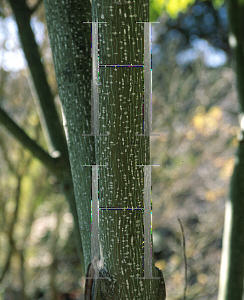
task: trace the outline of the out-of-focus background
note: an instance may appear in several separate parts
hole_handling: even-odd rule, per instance
[[[160,167],[153,167],[152,181],[153,187],[153,238],[156,265],[164,272],[167,291],[167,299],[182,299],[184,284],[184,264],[182,244],[182,237],[178,217],[184,225],[188,263],[188,282],[187,299],[217,299],[225,201],[228,196],[230,178],[233,170],[234,156],[237,144],[238,124],[238,105],[235,87],[235,77],[232,67],[228,42],[228,23],[225,5],[210,1],[196,1],[194,5],[187,7],[189,1],[175,1],[175,5],[168,6],[162,1],[156,0],[151,3],[151,20],[159,22],[152,25],[152,57],[153,73],[152,77],[153,91],[152,97],[153,129],[154,133],[161,133],[161,137],[151,137],[151,164],[160,164]],[[72,234],[73,220],[57,180],[0,125],[0,300],[50,299],[49,294],[56,294],[58,299],[82,299],[84,285]],[[35,103],[36,97],[31,79],[19,40],[15,21],[7,1],[0,1],[0,104],[23,129],[45,149],[46,147]],[[45,21],[43,4],[41,4],[31,22],[47,73],[47,78],[59,108],[59,100],[52,59]]]

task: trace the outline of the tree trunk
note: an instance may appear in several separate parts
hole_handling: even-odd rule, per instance
[[[219,295],[218,300],[238,300],[243,299],[244,262],[244,137],[243,133],[244,127],[242,117],[241,128],[242,132],[239,138],[239,145],[237,153],[235,166],[230,185],[230,196],[226,204],[225,223],[224,228],[223,245],[221,265],[220,276]],[[243,83],[244,79],[244,24],[244,5],[243,1],[233,0],[228,0],[227,2],[229,22],[230,31],[229,38],[229,42],[234,54],[236,69],[236,74],[237,88],[240,106],[242,115],[244,112],[244,87]]]
[[[94,138],[81,135],[91,132],[90,123],[91,115],[89,102],[91,98],[91,25],[81,22],[91,20],[91,5],[88,0],[82,1],[77,0],[71,1],[61,1],[45,0],[45,11],[53,57],[60,99],[62,104],[63,122],[65,129],[68,146],[76,202],[85,264],[86,269],[91,260],[91,168],[82,165],[90,165],[94,164]]]
[[[138,1],[123,1],[97,0],[92,2],[92,22],[103,22],[98,24],[99,58],[99,105],[100,111],[99,128],[102,135],[108,134],[108,136],[96,136],[96,165],[102,165],[99,169],[99,236],[103,265],[101,270],[106,270],[106,276],[113,278],[114,282],[110,290],[103,283],[103,279],[100,279],[101,299],[163,299],[163,293],[159,296],[159,280],[146,278],[144,270],[146,262],[144,254],[147,250],[144,243],[144,170],[143,166],[150,164],[149,135],[143,135],[145,127],[148,126],[148,120],[144,119],[143,103],[144,81],[144,22],[149,22],[149,4],[148,0]],[[157,270],[153,268],[153,277],[158,276]],[[95,49],[95,39],[93,30],[93,49]]]
[[[45,0],[45,9],[58,85],[62,106],[77,205],[86,267],[91,261],[97,268],[91,291],[89,282],[86,299],[129,299],[154,300],[165,299],[165,288],[162,273],[152,263],[152,256],[148,256],[152,239],[149,227],[149,237],[145,231],[145,224],[148,220],[145,215],[149,216],[150,222],[151,209],[146,208],[145,202],[146,186],[150,186],[149,192],[151,196],[151,184],[146,175],[150,162],[149,138],[150,134],[148,117],[145,113],[149,106],[145,99],[149,92],[144,88],[145,82],[148,78],[144,72],[144,23],[149,21],[149,0],[119,1],[102,0],[92,1],[92,19],[89,13],[89,1],[64,1],[60,2]],[[90,168],[84,165],[92,165],[92,241],[91,239],[90,216],[91,212],[90,191],[91,185]],[[92,99],[90,94],[91,82],[91,70],[90,49],[91,25],[87,21],[92,22],[92,73]],[[87,78],[85,86],[79,84],[83,75]],[[96,256],[100,252],[99,262],[96,266]],[[96,155],[94,156],[94,137],[95,135]],[[88,276],[93,276],[95,272],[89,271]]]

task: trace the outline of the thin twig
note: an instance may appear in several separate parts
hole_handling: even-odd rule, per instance
[[[185,238],[184,229],[182,223],[180,219],[178,219],[181,229],[182,233],[183,247],[184,260],[185,266],[185,282],[184,291],[183,300],[186,300],[186,296],[187,284],[187,265],[186,250],[185,252],[186,248]]]
[[[57,169],[57,159],[56,159],[52,157],[40,146],[32,139],[27,135],[23,129],[18,126],[4,110],[0,107],[0,124],[1,124],[6,127],[7,130],[26,148],[37,158],[48,168],[54,171]]]

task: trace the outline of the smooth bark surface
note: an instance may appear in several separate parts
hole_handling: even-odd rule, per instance
[[[82,134],[89,134],[91,130],[90,125],[91,114],[90,110],[91,92],[91,24],[83,23],[83,21],[91,21],[91,5],[89,1],[61,1],[45,0],[45,11],[53,57],[60,99],[62,104],[63,122],[65,129],[69,152],[78,216],[86,270],[91,259],[90,255],[91,251],[91,167],[83,165],[91,165],[95,163],[94,154],[94,137],[82,136]]]

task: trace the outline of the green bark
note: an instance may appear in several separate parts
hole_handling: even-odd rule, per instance
[[[81,135],[90,133],[92,127],[90,122],[92,117],[90,104],[91,96],[91,24],[83,23],[85,21],[107,21],[99,26],[99,64],[124,64],[143,65],[144,45],[144,24],[135,22],[149,21],[149,4],[147,0],[139,1],[92,1],[93,15],[91,20],[91,6],[89,1],[73,1],[67,0],[61,1],[45,0],[45,9],[56,74],[63,113],[64,123],[69,152],[85,260],[86,269],[91,260],[91,222],[90,218],[91,206],[91,170],[83,165],[108,165],[99,167],[99,230],[101,249],[101,260],[103,264],[99,266],[99,276],[105,279],[94,280],[93,293],[92,299],[143,299],[154,300],[165,299],[164,283],[161,271],[153,266],[152,275],[161,279],[138,279],[144,276],[143,263],[144,250],[143,245],[144,174],[142,165],[150,164],[149,136],[135,136],[143,133],[143,123],[149,120],[144,120],[143,103],[144,74],[143,67],[100,67],[99,73],[101,86],[99,97],[99,134],[109,134],[109,136],[100,136],[92,137]],[[103,208],[113,208],[105,211]]]
[[[239,143],[234,170],[231,181],[230,188],[230,195],[227,201],[226,206],[225,220],[223,242],[223,246],[220,275],[219,295],[218,300],[238,300],[242,299],[243,295],[244,265],[244,149],[243,128],[241,128],[242,132]],[[237,0],[228,0],[227,2],[230,32],[229,41],[233,51],[235,63],[236,75],[236,81],[241,113],[244,112],[244,44],[244,4]]]
[[[144,82],[144,31],[144,24],[135,22],[149,22],[149,2],[145,0],[124,1],[96,0],[92,2],[92,22],[107,22],[98,25],[99,49],[99,75],[100,79],[99,98],[100,117],[99,122],[100,133],[110,135],[96,137],[96,165],[105,165],[99,168],[99,232],[103,265],[102,269],[116,282],[112,291],[105,287],[104,280],[100,280],[100,289],[105,290],[100,294],[101,299],[164,299],[164,295],[160,287],[161,282],[157,279],[138,279],[144,277],[143,259],[144,255],[144,224],[143,220],[144,206],[144,171],[142,165],[150,165],[150,159],[149,136],[136,136],[144,133],[143,126],[148,120],[144,120],[143,101],[149,100],[143,98]],[[153,266],[153,277],[159,276],[158,270]],[[125,66],[126,65],[133,65],[133,67]],[[114,65],[124,65],[115,67]]]
[[[61,1],[45,0],[45,11],[53,57],[60,99],[62,104],[63,122],[65,129],[70,159],[79,224],[86,270],[91,258],[91,168],[83,166],[84,164],[89,165],[94,164],[94,137],[82,136],[82,134],[90,133],[91,129],[90,123],[91,115],[90,109],[91,89],[91,25],[83,23],[83,21],[91,21],[91,5],[88,0],[84,1]]]

